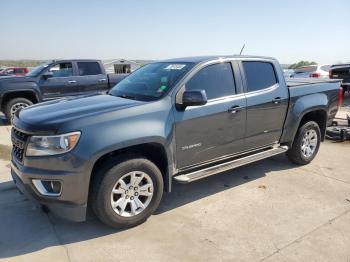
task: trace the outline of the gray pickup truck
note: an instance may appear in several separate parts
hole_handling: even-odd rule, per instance
[[[123,78],[127,75],[125,74],[106,74],[103,64],[98,60],[91,60],[81,59],[79,60],[54,60],[43,63],[35,68],[25,76],[12,76],[0,77],[0,108],[7,118],[11,119],[16,110],[38,103],[50,100],[73,96],[101,93],[105,93]]]
[[[245,56],[225,56],[221,57],[197,57],[173,59],[149,64],[136,71],[121,81],[106,95],[97,95],[51,102],[22,109],[15,114],[12,135],[13,149],[11,165],[11,173],[18,188],[29,197],[58,215],[77,221],[84,221],[88,205],[105,224],[115,227],[129,227],[144,222],[157,208],[164,192],[170,192],[174,180],[181,183],[187,183],[285,152],[292,162],[303,165],[311,162],[317,154],[321,142],[324,138],[326,128],[337,113],[340,90],[340,80],[297,79],[286,83],[279,63],[273,58]]]

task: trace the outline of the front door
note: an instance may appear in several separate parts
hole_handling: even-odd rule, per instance
[[[246,83],[247,113],[246,136],[245,142],[246,150],[253,149],[276,143],[279,141],[283,128],[288,106],[288,91],[284,84],[280,84],[273,64],[269,62],[255,61],[243,61],[242,65],[245,77]]]
[[[43,100],[56,99],[60,98],[79,94],[81,90],[79,86],[78,77],[74,75],[73,64],[70,62],[63,62],[52,65],[50,68],[46,69],[53,74],[51,77],[47,78],[42,77],[40,80],[39,85],[43,96]]]
[[[208,101],[206,105],[188,107],[183,111],[175,110],[175,130],[176,152],[176,164],[179,169],[199,164],[238,152],[242,151],[243,142],[245,133],[246,113],[245,109],[246,101],[244,94],[236,94],[236,88],[231,63],[219,63],[207,66],[196,73],[185,85],[185,90],[205,90],[207,95]]]

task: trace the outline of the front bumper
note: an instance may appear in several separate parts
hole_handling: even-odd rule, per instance
[[[86,217],[87,205],[86,201],[80,201],[79,184],[81,178],[83,174],[62,172],[36,169],[23,166],[16,159],[12,159],[11,164],[11,174],[14,182],[19,190],[29,199],[39,204],[47,207],[51,212],[60,217],[76,222],[85,221]],[[62,191],[61,195],[56,197],[44,196],[38,192],[32,182],[32,179],[51,180],[59,180],[62,184]]]

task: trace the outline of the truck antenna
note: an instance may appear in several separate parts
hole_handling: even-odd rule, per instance
[[[245,47],[245,43],[244,43],[239,54],[241,55]]]

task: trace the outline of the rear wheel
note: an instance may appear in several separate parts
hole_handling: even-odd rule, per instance
[[[15,98],[8,101],[5,106],[5,115],[10,122],[12,123],[14,115],[18,110],[29,106],[33,104],[32,101],[29,100],[25,98]]]
[[[155,211],[159,204],[162,197],[163,189],[163,180],[162,175],[158,167],[153,163],[147,159],[139,157],[133,158],[119,158],[110,162],[95,175],[92,186],[92,196],[91,194],[92,207],[95,213],[102,222],[112,227],[120,228],[131,227],[144,222]]]
[[[287,156],[292,162],[297,164],[304,165],[309,163],[313,160],[317,153],[319,149],[321,138],[321,134],[320,129],[317,123],[313,121],[310,121],[303,124],[299,129],[293,142],[292,148],[287,152]]]

